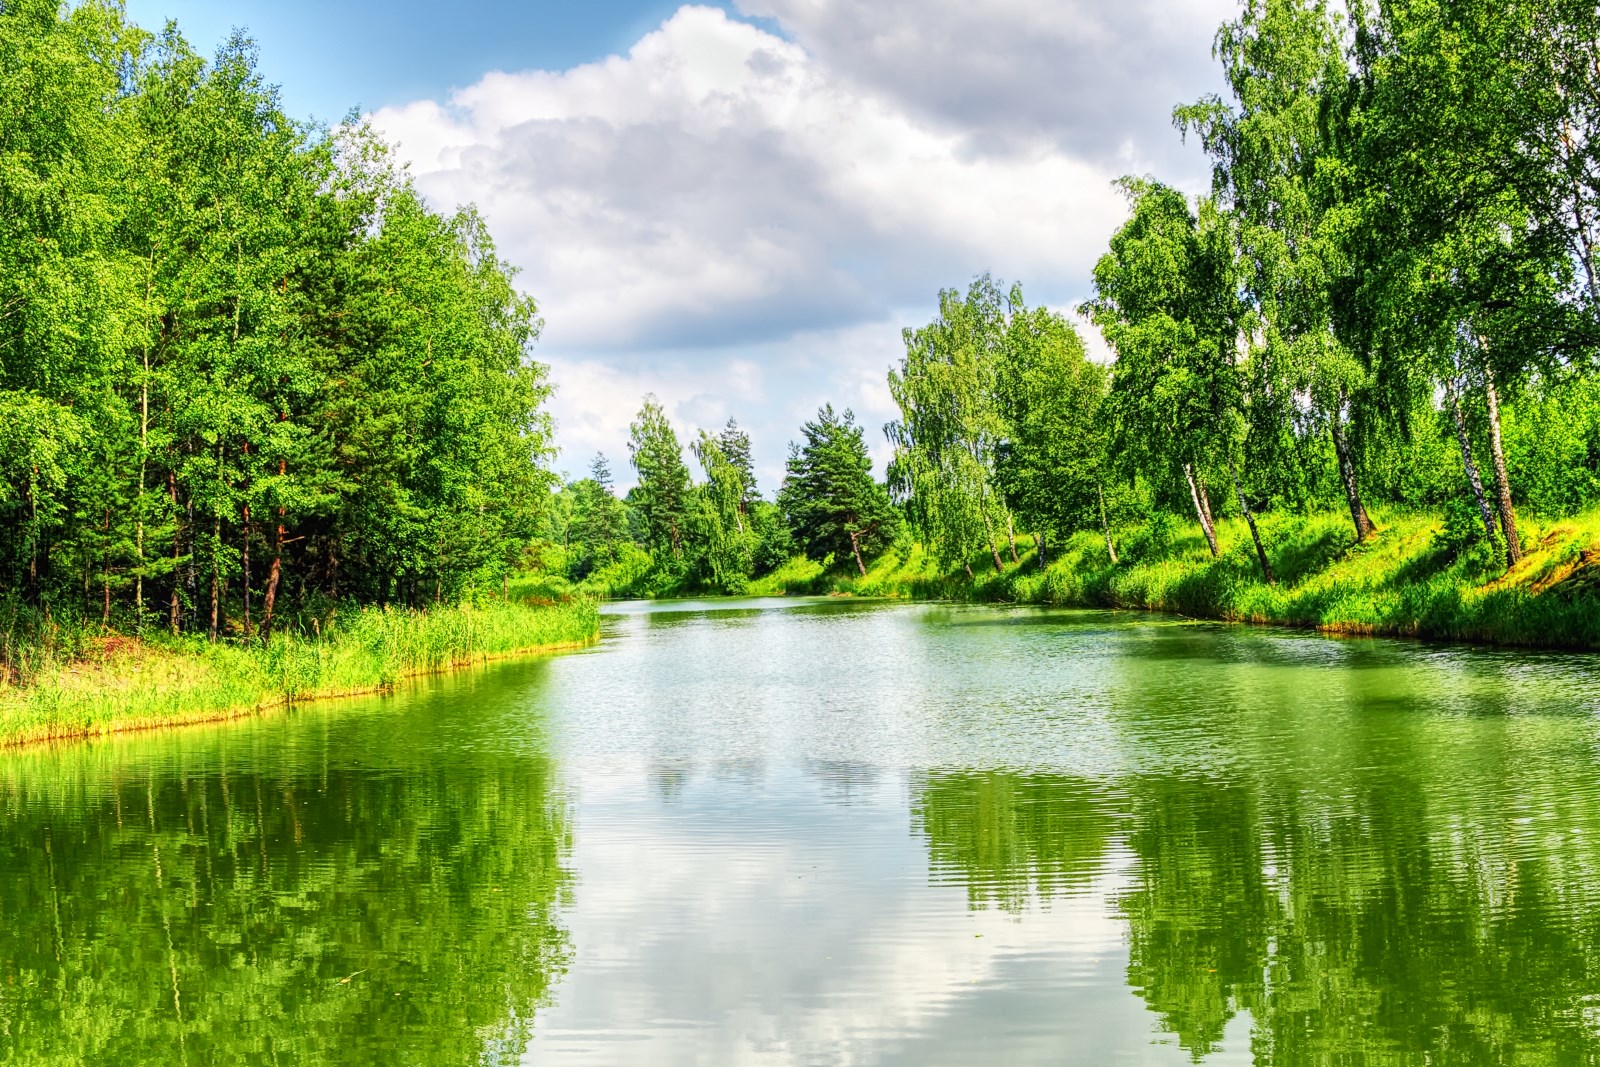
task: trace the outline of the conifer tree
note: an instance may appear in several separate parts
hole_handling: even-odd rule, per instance
[[[866,575],[864,557],[875,554],[893,538],[897,519],[884,487],[874,480],[862,430],[848,409],[840,417],[829,404],[819,409],[818,416],[802,426],[803,444],[793,443],[778,503],[798,545],[811,559],[842,558],[848,552],[853,558],[860,574]]]

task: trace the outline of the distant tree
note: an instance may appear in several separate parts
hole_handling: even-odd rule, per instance
[[[630,426],[630,459],[639,479],[628,497],[639,517],[647,546],[659,555],[668,554],[677,562],[683,557],[685,528],[689,501],[690,473],[683,459],[681,445],[660,403],[653,394],[647,394],[636,419]]]
[[[988,548],[997,573],[1002,567],[996,540],[997,524],[1012,534],[1011,517],[995,485],[995,463],[1004,428],[995,397],[995,378],[1005,325],[1005,298],[988,275],[975,279],[965,295],[954,289],[939,292],[939,315],[925,327],[903,330],[905,353],[898,368],[889,372],[889,388],[901,415],[884,428],[894,449],[888,478],[921,536],[941,562],[967,564],[968,557],[982,545]]]
[[[861,574],[866,574],[864,556],[876,553],[892,539],[897,518],[884,487],[872,478],[870,459],[861,429],[848,409],[840,417],[829,404],[819,409],[817,419],[802,426],[803,444],[793,444],[778,502],[796,542],[809,557],[819,560],[831,554],[838,560],[848,551],[853,557]]]
[[[732,417],[716,438],[716,442],[727,463],[737,472],[742,487],[740,500],[741,510],[747,512],[749,503],[759,497],[751,457],[751,445],[748,433],[741,429]]]
[[[572,484],[572,511],[567,540],[571,561],[569,572],[572,577],[580,578],[596,568],[617,561],[623,543],[628,540],[626,507],[614,494],[609,464],[603,454],[597,454],[591,465],[590,476]]]
[[[749,517],[755,538],[751,554],[752,575],[758,577],[771,572],[791,559],[798,551],[793,535],[786,522],[781,508],[772,502],[758,498],[749,504]]]
[[[740,592],[751,574],[751,550],[754,538],[745,517],[745,475],[722,450],[718,439],[702,431],[692,447],[706,475],[706,482],[695,487],[691,495],[690,523],[694,534],[692,547],[698,566],[700,581],[730,593]],[[748,452],[748,438],[743,439]]]

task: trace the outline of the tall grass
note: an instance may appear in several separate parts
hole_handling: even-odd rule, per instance
[[[762,580],[764,592],[819,593],[1146,609],[1225,620],[1313,627],[1332,632],[1399,635],[1534,647],[1600,649],[1600,510],[1567,519],[1528,522],[1522,532],[1526,556],[1508,572],[1488,544],[1462,543],[1440,513],[1379,511],[1377,535],[1357,546],[1344,514],[1265,516],[1262,529],[1279,582],[1262,582],[1247,529],[1239,519],[1219,523],[1220,558],[1212,559],[1197,525],[1163,521],[1118,530],[1120,564],[1110,563],[1101,533],[1088,531],[1049,549],[1047,568],[1039,568],[1033,538],[1019,537],[1020,563],[1013,563],[1003,545],[1004,566],[997,572],[986,548],[967,561],[972,579],[963,567],[939,568],[919,547],[890,549],[862,577],[851,567],[825,571],[820,564],[797,560]]]
[[[368,608],[337,611],[311,635],[276,633],[268,643],[209,643],[202,638],[160,636],[141,641],[58,620],[10,604],[0,609],[0,649],[7,675],[0,682],[0,745],[228,717],[295,701],[384,690],[401,679],[527,651],[573,646],[591,641],[598,632],[598,612],[594,601],[582,599],[542,605],[502,601],[418,611]]]

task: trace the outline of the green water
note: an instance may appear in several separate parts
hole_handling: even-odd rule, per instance
[[[0,755],[0,1064],[173,1064],[1574,1064],[1600,1062],[1600,702],[1595,659],[1362,641],[1100,613],[791,601],[619,605],[596,649],[431,682],[390,698],[321,705],[262,720]]]

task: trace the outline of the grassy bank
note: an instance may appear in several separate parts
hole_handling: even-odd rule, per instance
[[[11,608],[1,620],[5,674],[0,681],[0,745],[227,718],[299,701],[380,691],[403,679],[521,653],[577,646],[593,640],[598,632],[598,611],[593,601],[577,600],[548,605],[497,602],[413,611],[371,609],[342,611],[329,618],[315,637],[277,633],[267,644],[210,643],[201,638],[156,636],[141,641],[91,628],[67,626]]]
[[[997,573],[986,550],[969,560],[975,578],[969,579],[963,568],[941,569],[918,547],[890,551],[876,561],[866,576],[798,559],[752,585],[753,594],[814,593],[1013,602],[1158,610],[1214,619],[1310,627],[1347,634],[1386,634],[1532,647],[1600,649],[1600,511],[1569,519],[1527,522],[1523,530],[1526,557],[1508,573],[1486,543],[1471,544],[1442,514],[1378,511],[1378,534],[1357,547],[1346,515],[1266,516],[1261,526],[1279,582],[1269,586],[1261,580],[1246,526],[1237,520],[1220,523],[1221,558],[1212,560],[1197,524],[1146,525],[1118,531],[1120,565],[1111,565],[1102,535],[1087,532],[1051,549],[1047,568],[1039,569],[1032,538],[1019,538],[1019,564],[1002,545],[1005,566]]]

